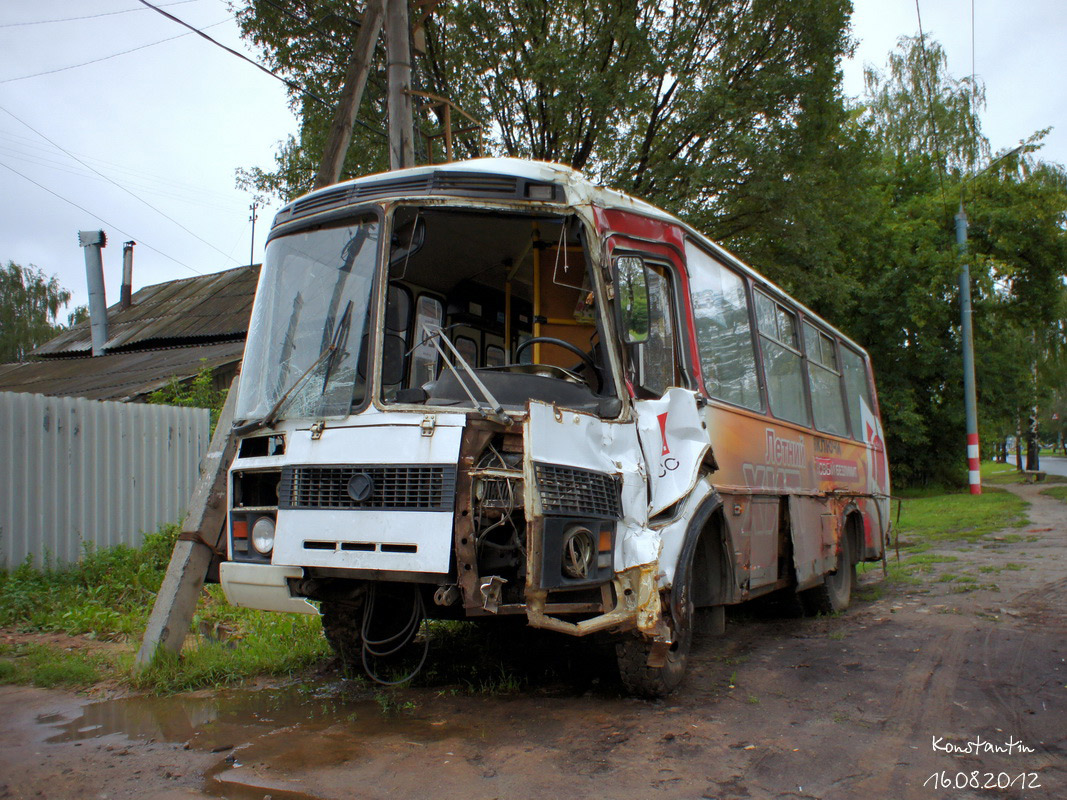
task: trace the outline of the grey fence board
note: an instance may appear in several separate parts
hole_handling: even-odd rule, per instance
[[[134,546],[163,523],[179,521],[195,485],[201,461],[209,445],[209,414],[207,410],[0,392],[0,563],[9,570],[30,556],[39,568],[48,559],[57,564],[78,560],[86,543],[97,549],[124,543]]]

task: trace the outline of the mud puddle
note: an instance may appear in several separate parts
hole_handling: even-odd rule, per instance
[[[414,703],[390,692],[375,692],[337,680],[265,689],[237,690],[166,697],[137,696],[89,703],[72,719],[56,712],[37,715],[36,722],[51,731],[45,743],[60,744],[121,737],[133,744],[159,742],[181,745],[183,749],[218,755],[219,762],[204,773],[203,791],[230,798],[262,798],[266,793],[275,799],[302,800],[316,797],[284,785],[294,773],[340,767],[399,743],[419,747],[468,734],[465,727],[450,720],[413,714]]]

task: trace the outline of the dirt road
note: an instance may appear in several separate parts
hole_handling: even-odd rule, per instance
[[[330,673],[296,684],[161,699],[133,698],[96,702],[57,692],[7,687],[0,690],[0,798],[176,798],[210,796],[237,798],[806,798],[880,800],[939,798],[1065,798],[1067,790],[1067,506],[1038,494],[1039,487],[1013,488],[1032,502],[1028,526],[984,539],[975,546],[947,546],[958,562],[937,565],[922,585],[882,589],[877,572],[867,576],[866,597],[836,618],[792,619],[747,611],[732,620],[726,636],[700,643],[684,688],[665,702],[652,703],[625,698],[616,684],[590,679],[597,654],[587,649],[568,656],[571,681],[554,678],[524,693],[469,694],[447,683],[387,693],[346,685]],[[976,577],[975,584],[937,579],[949,570]]]

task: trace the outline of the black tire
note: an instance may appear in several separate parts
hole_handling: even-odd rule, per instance
[[[322,601],[320,608],[324,636],[342,663],[343,672],[353,674],[362,669],[362,636],[361,632],[363,616],[362,605],[327,601]]]
[[[682,620],[672,622],[675,640],[666,655],[665,663],[660,668],[647,665],[653,642],[639,635],[631,635],[616,645],[616,655],[621,681],[629,693],[639,697],[654,699],[665,697],[677,689],[684,679],[692,643],[694,613],[690,591],[684,591]]]
[[[826,615],[845,611],[850,605],[851,593],[856,577],[855,565],[852,559],[850,538],[846,528],[841,537],[835,570],[825,576],[821,584],[810,589],[798,593],[802,603],[805,613],[811,616],[822,614]]]

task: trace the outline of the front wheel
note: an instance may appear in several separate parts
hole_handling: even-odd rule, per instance
[[[342,663],[343,672],[353,674],[361,663],[362,653],[362,629],[363,611],[362,604],[357,604],[328,601],[322,601],[320,608],[324,636]]]
[[[835,570],[831,573],[825,576],[822,584],[799,593],[805,612],[810,615],[839,613],[849,608],[852,588],[855,582],[856,570],[851,555],[851,548],[848,534],[843,532],[840,542]]]
[[[664,665],[657,667],[649,666],[648,661],[654,642],[638,635],[631,635],[616,645],[616,655],[621,680],[626,689],[633,695],[650,699],[663,698],[679,687],[685,675],[693,636],[693,608],[690,591],[684,591],[683,597],[681,620],[672,620],[673,635],[674,641],[667,652]]]

